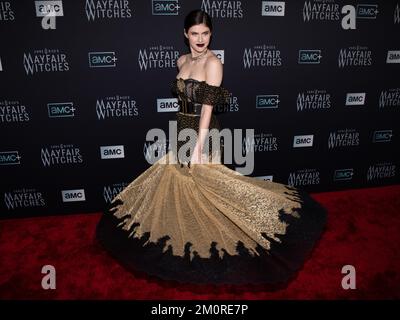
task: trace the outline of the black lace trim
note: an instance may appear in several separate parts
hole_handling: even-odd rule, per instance
[[[200,81],[193,79],[184,79],[180,78],[173,81],[171,87],[171,91],[182,99],[186,99],[193,102],[198,103],[210,105],[225,104],[229,103],[230,97],[230,92],[225,88],[221,86],[215,86],[208,84],[204,81]],[[189,92],[193,94],[188,94],[186,88],[190,86]]]

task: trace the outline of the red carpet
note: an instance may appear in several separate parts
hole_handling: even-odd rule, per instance
[[[273,291],[265,286],[216,286],[182,285],[172,282],[165,282],[140,273],[132,274],[126,271],[104,252],[94,239],[95,228],[100,216],[96,214],[88,214],[8,220],[0,221],[0,299],[396,299],[400,298],[400,185],[384,187],[312,194],[328,211],[328,227],[310,258],[296,278],[284,288]],[[56,290],[44,290],[41,286],[42,275],[41,270],[43,265],[53,265],[56,269]],[[343,265],[353,265],[356,269],[356,280],[357,288],[353,290],[342,290],[341,282],[343,275],[341,271]]]

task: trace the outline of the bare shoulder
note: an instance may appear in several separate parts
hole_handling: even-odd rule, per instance
[[[206,72],[206,82],[211,85],[218,86],[221,84],[223,75],[223,66],[221,60],[215,55],[211,55],[213,56],[208,57],[205,68]]]
[[[206,67],[217,68],[222,68],[223,66],[221,61],[214,53],[208,57],[206,63]]]
[[[178,69],[180,69],[183,64],[184,64],[186,60],[187,54],[184,54],[182,55],[178,58],[177,63]]]

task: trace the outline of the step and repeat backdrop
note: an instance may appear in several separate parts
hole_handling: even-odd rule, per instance
[[[157,127],[168,133],[169,121],[174,120],[179,106],[171,91],[171,83],[177,74],[177,57],[189,52],[184,42],[183,23],[185,15],[193,9],[204,9],[213,19],[213,37],[210,47],[224,64],[224,79],[222,85],[231,92],[230,103],[214,107],[222,127],[230,129],[254,129],[253,139],[243,135],[240,147],[243,152],[254,150],[254,170],[250,176],[295,186],[310,192],[317,192],[379,186],[399,183],[400,58],[400,1],[361,1],[316,0],[306,1],[121,0],[90,0],[56,1],[0,0],[0,210],[2,218],[100,211],[129,183],[150,166],[155,151],[160,155],[168,150],[169,138],[146,142],[146,132]],[[238,163],[231,163],[228,167],[238,169]]]

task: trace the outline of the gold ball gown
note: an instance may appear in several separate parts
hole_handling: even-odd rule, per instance
[[[326,210],[302,190],[286,185],[245,176],[220,163],[192,164],[180,160],[174,151],[168,151],[165,155],[146,170],[120,192],[104,212],[97,227],[96,236],[105,249],[128,269],[139,270],[163,279],[195,283],[262,284],[282,284],[292,280],[310,255],[315,243],[320,237],[326,223]],[[228,102],[230,94],[223,86],[210,86],[204,81],[178,78],[172,82],[172,92],[178,97],[181,107],[177,115],[177,131],[187,128],[198,130],[202,104],[216,105]],[[210,129],[220,127],[214,111],[210,123]],[[185,143],[177,141],[178,150]]]

